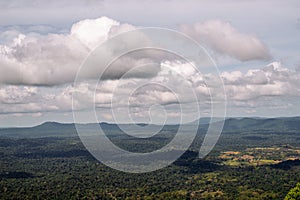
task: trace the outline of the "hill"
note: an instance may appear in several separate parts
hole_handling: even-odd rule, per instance
[[[223,133],[244,133],[250,132],[273,133],[298,133],[300,129],[300,117],[287,117],[285,118],[230,118],[226,119],[224,124]],[[0,136],[5,137],[15,137],[19,138],[28,137],[30,138],[35,137],[72,137],[77,136],[77,132],[74,123],[66,124],[55,122],[46,122],[40,125],[32,127],[20,128],[4,128],[0,129]],[[109,133],[115,133],[121,131],[117,124],[100,123],[102,129]],[[99,124],[78,124],[78,126],[82,127],[87,130],[93,132],[98,128],[99,128]],[[202,119],[199,124],[201,129],[199,130],[204,130],[207,128],[209,120],[207,119]],[[176,131],[179,125],[165,125],[164,130],[172,131]],[[133,124],[122,124],[123,127],[132,129],[134,128]],[[158,125],[151,125],[152,128],[156,128]],[[145,124],[138,124],[140,127],[145,126]],[[214,123],[221,123],[217,121],[219,120],[214,120]]]

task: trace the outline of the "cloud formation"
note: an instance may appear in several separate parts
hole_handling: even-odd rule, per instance
[[[253,35],[242,33],[240,32],[229,23],[219,20],[209,20],[202,23],[196,23],[193,25],[188,25],[184,24],[179,27],[181,31],[189,35],[193,38],[197,40],[202,44],[206,44],[207,45],[218,53],[227,55],[232,57],[241,61],[258,60],[265,60],[271,57],[270,53],[268,49],[258,38]]]
[[[300,90],[299,86],[300,78],[300,73],[295,71],[290,70],[287,68],[282,66],[280,62],[274,62],[260,69],[252,69],[243,74],[241,71],[223,72],[221,75],[224,81],[226,89],[226,93],[229,98],[233,100],[240,101],[248,101],[262,97],[277,97],[283,96],[287,97],[294,96],[300,96]]]
[[[210,111],[206,104],[210,99],[210,88],[205,84],[205,80],[214,78],[207,74],[202,74],[198,72],[189,64],[178,61],[164,61],[161,66],[161,71],[155,76],[148,79],[149,84],[141,86],[140,84],[143,80],[135,78],[117,80],[106,80],[102,81],[97,85],[96,81],[89,81],[83,82],[75,86],[69,85],[64,85],[57,88],[50,87],[46,88],[31,86],[5,86],[0,89],[0,114],[13,113],[11,114],[23,113],[64,112],[68,112],[72,110],[72,94],[75,93],[74,106],[76,110],[81,110],[90,109],[95,105],[97,109],[101,110],[100,115],[104,117],[111,116],[111,108],[117,109],[120,116],[127,116],[128,108],[132,115],[137,117],[142,121],[149,117],[149,108],[154,105],[160,105],[165,107],[168,116],[174,119],[180,117],[180,110],[179,106],[183,106],[186,116],[189,117],[186,113],[193,113],[195,100],[190,92],[193,90],[202,104],[202,113]],[[249,70],[245,72],[240,71],[224,72],[220,74],[224,82],[228,101],[234,104],[235,108],[246,108],[247,112],[253,112],[255,108],[259,106],[272,107],[284,107],[286,103],[291,107],[292,102],[276,102],[281,98],[300,97],[300,90],[298,85],[300,81],[300,73],[289,69],[283,66],[279,62],[275,62],[261,68]],[[158,116],[164,114],[159,110],[153,110],[154,114]],[[172,89],[163,86],[174,86]],[[273,98],[271,102],[268,98]]]
[[[0,94],[0,115],[7,114],[21,115],[25,113],[33,113],[37,116],[49,112],[72,112],[72,94],[77,93],[76,97],[73,102],[76,110],[84,110],[89,109],[95,104],[96,108],[101,110],[100,115],[105,119],[111,118],[112,107],[118,110],[120,116],[127,116],[127,111],[122,108],[129,108],[133,116],[142,121],[149,118],[149,108],[153,107],[151,111],[153,116],[157,116],[158,123],[164,114],[158,105],[165,107],[168,115],[172,118],[180,118],[179,106],[183,106],[186,119],[194,113],[196,103],[191,91],[194,91],[202,106],[202,113],[210,113],[209,102],[211,93],[205,81],[216,79],[211,73],[202,74],[193,68],[191,64],[172,56],[157,51],[149,50],[131,52],[113,62],[108,70],[104,72],[102,81],[97,85],[95,80],[103,69],[97,65],[93,65],[83,73],[83,80],[78,84],[72,85],[78,69],[85,58],[98,44],[120,33],[136,29],[133,25],[119,22],[105,17],[90,19],[80,21],[74,24],[68,33],[47,34],[31,33],[20,34],[19,31],[2,33],[2,37],[10,43],[0,45]],[[300,80],[299,67],[294,71],[281,65],[278,61],[261,68],[251,69],[245,72],[241,70],[221,72],[221,76],[224,82],[228,101],[233,103],[236,108],[242,108],[247,107],[247,112],[254,113],[255,107],[265,105],[266,98],[278,99],[282,97],[300,97],[299,84]],[[181,30],[202,42],[216,52],[227,55],[241,61],[268,59],[270,54],[266,46],[255,36],[241,33],[229,24],[219,20],[213,20],[191,26],[185,25],[181,26]],[[111,56],[116,54],[128,44],[135,45],[140,43],[139,37],[132,37],[125,41],[119,41],[111,48],[102,52],[104,56]],[[145,80],[156,84],[140,87]],[[285,105],[276,102],[270,105],[284,108]],[[163,87],[159,84],[173,86],[173,91],[167,87]],[[292,106],[292,102],[288,102],[288,106]],[[195,114],[194,119],[200,116]]]
[[[81,64],[89,53],[100,44],[113,36],[123,32],[135,29],[134,25],[122,24],[105,16],[100,18],[83,20],[78,22],[73,25],[69,33],[65,34],[49,34],[45,35],[37,34],[27,34],[29,35],[20,34],[16,37],[8,44],[0,45],[0,83],[16,85],[26,85],[51,86],[73,82],[77,72]],[[103,79],[112,79],[119,78],[134,67],[150,63],[152,58],[158,58],[158,56],[149,52],[145,55],[133,56],[124,56],[113,64],[111,68],[104,73]],[[85,72],[85,78],[97,78],[98,74],[104,70],[104,66],[95,63],[89,70]],[[159,69],[152,69],[148,72],[142,69],[133,71],[130,75],[134,77],[146,77],[156,75]],[[104,56],[112,56],[117,53],[119,48],[123,48],[126,41],[103,51]],[[128,42],[140,42],[136,39]]]
[[[161,116],[155,120],[160,121],[164,116],[160,106],[164,107],[167,115],[173,119],[181,119],[181,114],[184,114],[185,120],[195,120],[200,116],[195,114],[195,107],[191,106],[197,103],[196,97],[209,99],[209,93],[195,92],[197,96],[193,96],[191,90],[198,90],[197,87],[201,86],[205,88],[204,81],[201,74],[195,70],[192,65],[178,61],[165,61],[161,66],[161,70],[155,77],[149,77],[144,85],[145,81],[139,78],[129,78],[109,80],[104,80],[97,84],[97,81],[84,81],[74,85],[62,85],[58,87],[15,86],[5,86],[0,89],[0,114],[19,114],[29,113],[68,112],[72,111],[72,95],[74,94],[73,102],[75,110],[81,110],[92,109],[94,105],[96,108],[101,110],[100,115],[103,117],[111,115],[112,109],[116,109],[118,114],[125,120],[128,119],[128,109],[133,117],[137,117],[142,121],[149,118],[149,108],[153,116]]]
[[[64,34],[52,34],[42,35],[37,33],[19,34],[8,44],[0,45],[0,83],[18,85],[42,85],[51,86],[73,82],[77,72],[81,64],[88,54],[97,46],[111,37],[120,33],[136,29],[133,25],[127,24],[123,24],[107,17],[102,17],[95,19],[86,19],[73,24],[69,32]],[[214,50],[220,53],[228,55],[242,61],[257,59],[268,59],[270,55],[267,48],[254,36],[240,33],[228,23],[218,20],[213,20],[202,23],[198,23],[192,26],[182,25],[180,29],[184,32],[201,41],[207,44]],[[137,52],[124,56],[115,62],[106,72],[102,66],[94,65],[86,71],[83,78],[98,78],[98,75],[103,72],[103,79],[118,79],[131,70],[127,77],[133,77],[146,78],[155,76],[161,70],[159,66],[146,66],[152,63],[159,63],[168,59],[175,60],[163,52],[146,50],[141,52]],[[112,57],[121,49],[125,46],[138,44],[141,40],[145,40],[144,36],[129,37],[127,41],[120,41],[115,45],[108,49],[102,52],[103,56]],[[10,38],[17,33],[15,32],[2,36]],[[131,71],[134,67],[146,65],[135,70]]]

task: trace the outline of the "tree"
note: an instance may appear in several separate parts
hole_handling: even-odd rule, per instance
[[[300,182],[295,186],[297,187],[292,188],[287,195],[286,194],[285,200],[300,200]]]

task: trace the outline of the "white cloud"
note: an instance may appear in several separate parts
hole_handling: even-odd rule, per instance
[[[228,97],[234,100],[243,101],[247,101],[260,98],[260,97],[273,96],[300,96],[299,81],[300,83],[300,75],[298,72],[290,70],[284,67],[278,62],[274,62],[260,69],[249,70],[244,74],[239,71],[227,72],[223,72],[221,75],[224,81]]]
[[[205,80],[215,78],[210,75],[201,74],[194,69],[191,65],[177,61],[167,61],[161,64],[161,70],[156,76],[145,79],[129,78],[131,79],[103,80],[97,86],[95,81],[83,82],[74,86],[70,85],[64,85],[57,87],[49,87],[45,88],[30,86],[5,86],[0,89],[0,114],[15,113],[37,113],[36,116],[46,112],[70,112],[72,109],[72,94],[75,94],[74,105],[76,110],[92,109],[95,103],[97,109],[101,109],[100,115],[111,116],[112,107],[126,121],[129,110],[132,115],[140,117],[140,121],[149,119],[151,108],[154,105],[161,105],[166,112],[167,116],[177,119],[181,116],[177,113],[182,113],[187,119],[193,114],[193,119],[198,118],[195,114],[195,100],[191,92],[195,91],[202,108],[202,114],[205,112],[209,113],[210,88],[205,84]],[[289,103],[289,110],[292,106],[290,101],[278,101],[282,98],[288,99],[292,96],[300,98],[300,90],[298,85],[300,81],[300,74],[284,67],[279,63],[272,63],[259,69],[252,69],[245,72],[238,71],[228,72],[223,72],[221,75],[224,81],[228,100],[236,109],[244,109],[246,113],[251,114],[261,106],[268,107],[275,106],[279,108],[285,108],[285,103]],[[152,113],[162,114],[160,109],[155,109]],[[150,83],[145,85],[140,85],[144,83]]]
[[[24,86],[20,87],[16,86],[7,86],[5,87],[1,87],[0,90],[0,100],[1,104],[14,104],[23,103],[27,101],[28,101],[28,99],[35,97],[35,96],[37,93],[37,88],[35,87],[28,87]]]
[[[254,35],[242,33],[240,32],[229,23],[219,20],[209,20],[202,23],[196,23],[192,26],[188,25],[181,25],[180,30],[189,35],[203,44],[207,45],[218,53],[227,55],[237,59],[241,61],[268,59],[271,57],[268,48],[256,37]]]
[[[89,19],[83,20],[74,24],[73,25],[70,32],[70,35],[77,38],[85,45],[90,49],[93,49],[102,42],[108,39],[110,30],[113,26],[118,26],[121,24],[120,23],[116,21],[106,17],[100,17],[102,18],[94,19]]]
[[[45,35],[35,34],[27,34],[29,35],[20,34],[16,37],[8,44],[0,45],[0,83],[19,85],[45,85],[50,86],[73,82],[77,72],[81,64],[89,53],[96,47],[103,42],[117,34],[135,29],[134,25],[122,24],[105,16],[100,18],[83,20],[74,24],[68,34],[49,34]],[[123,56],[112,64],[108,70],[104,71],[106,66],[102,66],[97,60],[83,72],[83,78],[88,79],[99,78],[98,75],[102,72],[104,72],[102,79],[118,79],[128,72],[127,77],[137,77],[142,78],[154,76],[160,71],[159,66],[142,66],[164,59],[163,52],[159,53],[150,50],[140,53],[134,53]],[[146,36],[136,34],[128,39],[128,41],[119,41],[115,44],[102,51],[102,56],[107,57],[113,57],[126,46],[139,44],[140,40],[144,41]],[[139,68],[134,67],[139,66]]]
[[[195,111],[195,101],[200,100],[203,108],[202,112],[209,113],[208,104],[212,94],[206,83],[207,79],[213,81],[216,77],[211,74],[202,74],[195,69],[191,63],[186,63],[160,52],[149,50],[131,53],[120,58],[111,64],[110,68],[104,73],[104,78],[97,86],[95,80],[84,81],[75,85],[70,85],[73,81],[79,66],[90,51],[100,43],[120,33],[135,29],[131,24],[122,24],[106,17],[95,19],[83,20],[73,25],[69,33],[59,34],[49,34],[45,35],[36,33],[21,34],[17,32],[8,32],[2,35],[11,42],[0,46],[0,83],[5,84],[0,89],[0,114],[14,113],[20,115],[24,113],[32,113],[37,117],[46,112],[70,112],[72,108],[72,94],[76,93],[74,104],[76,110],[90,109],[95,104],[98,109],[107,109],[101,113],[104,119],[111,119],[110,108],[122,109],[117,113],[126,116],[127,112],[122,108],[129,108],[135,116],[145,119],[149,118],[149,108],[154,105],[162,105],[167,115],[175,118],[181,117],[178,113],[183,113],[187,117],[195,119],[200,115],[191,116]],[[281,97],[300,96],[300,91],[299,87],[300,77],[299,71],[293,71],[276,62],[259,69],[250,69],[245,72],[240,71],[224,72],[221,75],[225,84],[229,102],[234,102],[235,106],[247,107],[246,112],[254,113],[256,105],[263,105],[268,97],[277,98]],[[217,52],[228,55],[242,61],[256,59],[266,59],[270,56],[268,50],[255,36],[244,34],[239,32],[229,24],[221,21],[209,21],[202,24],[196,24],[192,27],[184,25],[182,30],[204,42]],[[104,52],[104,56],[110,56],[116,54],[127,45],[135,45],[140,42],[139,37],[131,37],[126,41],[119,41],[110,49]],[[84,78],[89,79],[98,78],[97,76],[102,69],[93,64],[84,74]],[[160,108],[152,111],[157,116],[164,115]],[[276,107],[285,107],[277,102]],[[36,87],[45,85],[57,87]],[[147,81],[152,84],[142,86]],[[198,100],[192,95],[194,91]],[[179,110],[179,103],[183,110]]]
[[[20,34],[12,40],[10,44],[0,45],[0,83],[19,85],[46,85],[50,86],[73,82],[77,72],[81,64],[86,57],[95,47],[109,38],[120,33],[135,29],[135,27],[129,24],[123,24],[107,17],[103,17],[95,19],[88,19],[77,22],[72,27],[69,33],[63,34],[50,34],[44,35],[31,33],[26,35]],[[192,27],[186,26],[181,27],[183,31],[194,36],[202,41],[207,41],[216,50],[242,60],[247,60],[265,58],[269,56],[267,50],[259,40],[253,36],[240,33],[229,24],[218,20],[214,20],[200,24],[196,24]],[[108,70],[103,71],[106,66],[102,66],[95,60],[89,68],[83,70],[81,78],[86,79],[97,78],[103,72],[102,79],[118,79],[125,75],[128,78],[134,77],[143,78],[154,77],[161,69],[159,63],[168,59],[175,60],[164,52],[160,52],[152,50],[144,50],[127,54],[121,57],[111,64]],[[107,49],[100,52],[103,57],[113,57],[129,45],[134,47],[142,41],[151,44],[145,35],[138,34],[128,37],[126,41],[118,40]],[[183,73],[193,73],[193,71],[187,72]],[[158,63],[158,65],[153,65],[153,63]]]
[[[9,45],[4,45],[0,46],[0,83],[19,85],[17,84],[34,85],[49,85],[60,84],[71,81],[75,78],[76,71],[85,56],[87,55],[88,51],[79,40],[68,35],[55,34],[51,34],[47,36],[38,36],[40,37],[20,35]]]

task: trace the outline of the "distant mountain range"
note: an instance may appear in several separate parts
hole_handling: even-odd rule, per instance
[[[232,118],[226,119],[223,130],[226,131],[236,131],[241,132],[241,131],[245,132],[260,131],[266,132],[273,131],[271,132],[299,131],[300,134],[300,117],[282,117],[280,118]]]
[[[300,133],[300,117],[284,117],[280,118],[227,118],[224,124],[223,133],[235,133],[248,132],[267,133],[278,132],[282,133],[287,132]],[[20,128],[0,128],[0,137],[16,137],[20,138],[27,137],[62,137],[77,136],[75,125],[74,123],[67,124],[55,122],[46,122],[40,125],[32,127]],[[121,131],[117,124],[100,123],[102,129],[106,131]],[[208,126],[210,119],[208,118],[204,118],[199,121],[200,129],[205,130]],[[85,127],[87,130],[91,130],[96,129],[99,124],[80,124],[81,127]],[[178,125],[164,125],[169,130],[177,130]],[[215,118],[213,123],[219,123],[221,119]],[[122,124],[128,127],[133,126],[132,124]],[[137,124],[140,126],[146,126],[146,124]],[[154,126],[160,126],[158,125],[151,125]],[[194,125],[194,123],[188,125]]]

